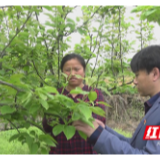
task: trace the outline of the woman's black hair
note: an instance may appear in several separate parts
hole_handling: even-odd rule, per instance
[[[141,70],[146,70],[149,74],[155,66],[156,67],[159,69],[160,72],[160,46],[158,45],[152,45],[147,47],[141,50],[135,55],[134,56],[131,61],[130,65],[133,72],[135,73]]]
[[[84,70],[85,70],[86,66],[85,62],[82,56],[78,55],[79,54],[71,53],[73,54],[68,54],[64,56],[61,62],[61,66],[59,67],[61,67],[61,71],[63,71],[63,67],[65,63],[69,60],[73,59],[77,59],[81,64],[82,65]]]

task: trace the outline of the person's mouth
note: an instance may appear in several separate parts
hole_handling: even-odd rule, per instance
[[[70,82],[71,81],[77,80],[77,78],[70,78]]]

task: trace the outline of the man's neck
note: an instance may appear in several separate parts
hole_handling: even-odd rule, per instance
[[[153,90],[151,94],[150,93],[150,98],[154,96],[155,95],[160,92],[160,85],[155,85],[153,88]]]

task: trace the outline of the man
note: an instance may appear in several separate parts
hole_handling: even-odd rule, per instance
[[[160,45],[154,45],[145,48],[138,52],[133,58],[131,62],[131,68],[135,75],[134,83],[138,90],[141,96],[150,96],[150,99],[144,103],[145,111],[145,115],[144,117],[138,126],[132,138],[127,138],[119,134],[107,126],[104,125],[101,121],[97,120],[93,121],[94,128],[87,125],[80,121],[75,121],[73,124],[77,130],[83,131],[89,138],[89,142],[94,146],[93,149],[102,154],[160,154],[160,140],[143,140],[144,133],[147,125],[155,125],[160,126]]]

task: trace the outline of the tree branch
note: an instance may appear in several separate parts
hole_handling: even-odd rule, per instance
[[[21,90],[21,89],[17,87],[12,84],[5,82],[0,80],[0,84],[8,86],[18,91],[19,92],[24,92],[24,90]]]
[[[102,6],[100,6],[92,15],[89,19],[88,17],[88,21],[87,19],[83,24],[78,27],[77,28],[77,29],[76,29],[73,31],[65,35],[66,36],[68,36],[72,33],[77,31],[78,28],[82,28],[82,27],[88,23],[90,19],[92,19],[96,13],[100,10]]]
[[[19,134],[20,132],[18,129],[18,128],[14,123],[7,119],[8,122],[12,124],[15,129],[16,129]]]
[[[94,71],[97,64],[99,53],[100,45],[101,41],[101,37],[100,40],[98,50],[97,54],[96,61],[95,65],[92,71],[91,78],[93,75]]]
[[[41,76],[38,71],[33,60],[32,61],[33,65],[35,70],[37,74],[44,83],[46,83]]]
[[[59,44],[60,46],[59,41],[59,37],[58,39],[58,82],[57,86],[59,89],[60,77],[60,51]]]
[[[93,50],[94,51],[91,51],[91,47],[90,46],[90,50],[93,54],[95,50],[97,45],[98,37],[99,34],[97,32],[96,40],[96,44]],[[90,56],[86,63],[86,66],[88,64],[90,59],[91,59],[92,55],[91,53]],[[101,24],[100,23],[100,25],[101,25]],[[100,26],[99,25],[99,27],[100,27]]]
[[[119,12],[119,34],[120,48],[120,59],[121,63],[122,75],[123,73],[123,66],[122,53],[121,40],[121,11],[120,7],[118,8]],[[124,74],[123,76],[123,84],[124,82]]]
[[[34,126],[38,128],[45,133],[42,127],[35,123],[31,121],[27,120],[25,121],[27,122]]]
[[[100,48],[101,42],[102,37],[100,35],[100,40],[97,53],[96,62],[94,67],[92,71],[91,78],[93,75],[94,71],[97,64],[99,54],[100,50],[99,52]],[[103,27],[102,30],[100,31],[102,34],[103,30]]]
[[[129,82],[121,85],[119,87],[121,87],[125,85],[127,85],[133,83],[133,80]],[[110,91],[111,91],[117,88],[118,87],[113,87],[113,88],[107,90]]]
[[[20,32],[25,26],[25,25],[30,18],[32,14],[31,12],[30,15],[28,11],[28,15],[26,20],[22,26],[16,33],[9,42],[3,49],[1,53],[1,59],[4,55],[5,50],[9,47],[11,43],[14,39]]]
[[[102,75],[103,71],[99,74],[98,75],[97,82],[96,85],[96,89],[98,87],[98,83],[101,75]]]
[[[42,36],[44,37],[44,42],[47,50],[47,54],[48,60],[50,59],[49,54],[49,50],[45,37],[44,33]],[[51,73],[52,73],[53,76],[54,74],[52,63],[48,63],[49,68]],[[37,13],[35,11],[36,18],[39,23],[40,24]],[[40,25],[39,28],[41,29]]]

